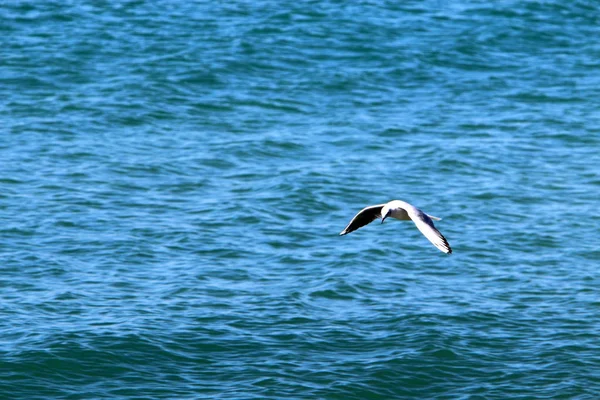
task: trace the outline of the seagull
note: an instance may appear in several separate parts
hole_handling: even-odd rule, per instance
[[[452,253],[452,249],[444,236],[436,229],[432,220],[441,220],[441,218],[435,217],[427,214],[418,208],[406,202],[398,200],[394,200],[387,203],[368,206],[359,211],[339,235],[345,235],[354,231],[370,223],[376,219],[381,217],[383,223],[388,216],[400,220],[412,220],[421,233],[436,247],[443,252],[447,254]]]

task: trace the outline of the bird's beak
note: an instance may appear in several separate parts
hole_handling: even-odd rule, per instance
[[[382,217],[381,225],[382,223],[383,225],[383,223],[388,216],[390,214],[388,213]]]

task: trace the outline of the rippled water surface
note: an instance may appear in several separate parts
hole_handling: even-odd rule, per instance
[[[41,399],[176,399],[472,399],[600,399],[600,212],[600,15],[595,1],[515,1],[209,2],[102,1],[3,2],[0,6],[0,213],[0,398]],[[451,256],[441,253],[409,222],[375,223],[342,238],[338,234],[361,207],[393,199],[408,201],[443,220],[436,223],[455,250]]]

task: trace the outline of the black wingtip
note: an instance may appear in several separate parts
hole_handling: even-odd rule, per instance
[[[444,247],[447,251],[446,250],[446,254],[452,254],[452,249],[448,243],[446,242]]]

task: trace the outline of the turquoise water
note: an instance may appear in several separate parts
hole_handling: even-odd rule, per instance
[[[481,399],[600,399],[600,253],[598,200],[600,191],[600,15],[593,1],[455,1],[192,2],[139,0],[104,2],[5,2],[0,5],[0,373],[0,398],[29,399]],[[408,201],[443,220],[436,223],[455,250],[450,257],[437,250],[408,222],[375,223],[342,238],[338,234],[360,208],[393,199]]]

